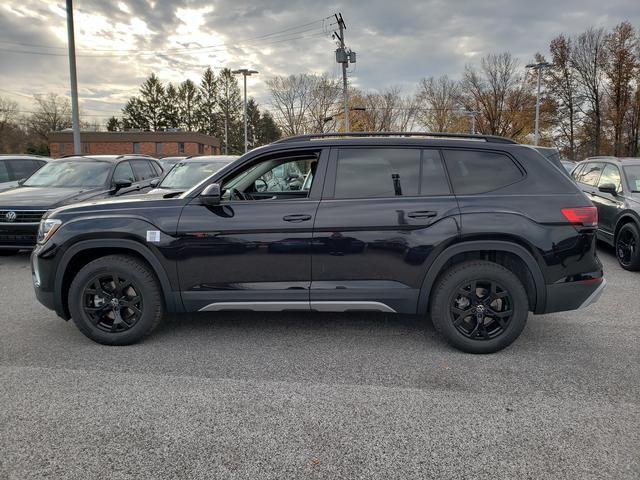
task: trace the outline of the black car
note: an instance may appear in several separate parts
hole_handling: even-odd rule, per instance
[[[217,155],[215,156],[206,156],[188,157],[175,164],[167,174],[162,178],[153,182],[153,189],[147,193],[151,194],[174,195],[188,190],[208,177],[221,168],[236,160],[239,156],[223,155]]]
[[[614,247],[620,265],[627,270],[640,270],[640,158],[593,157],[580,162],[576,168],[572,171],[572,175],[580,187],[589,197],[598,209],[598,238]]]
[[[16,187],[20,181],[27,178],[51,160],[50,158],[33,155],[10,155],[0,155],[0,192]]]
[[[47,210],[78,202],[137,193],[146,193],[151,187],[151,181],[162,174],[162,169],[156,160],[148,157],[134,156],[98,155],[94,156],[71,156],[52,161],[33,174],[17,188],[0,193],[0,255],[11,255],[22,249],[32,249],[36,243],[36,235],[41,218]]]
[[[292,310],[333,312],[358,310],[429,315],[437,330],[456,348],[475,353],[494,352],[512,343],[522,331],[530,311],[538,314],[578,309],[596,301],[606,282],[595,250],[596,208],[569,177],[532,149],[500,137],[435,134],[323,134],[288,138],[250,152],[175,199],[150,196],[69,206],[50,211],[41,224],[37,247],[32,254],[32,271],[37,299],[64,319],[72,318],[83,334],[100,343],[116,345],[131,344],[153,331],[165,312],[216,312],[224,310]],[[306,178],[284,184],[269,182],[279,171],[304,173]]]

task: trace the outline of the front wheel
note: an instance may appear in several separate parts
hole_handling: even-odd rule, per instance
[[[164,312],[162,292],[154,272],[143,262],[134,257],[123,255],[111,255],[100,258],[89,263],[80,270],[70,286],[68,300],[71,316],[78,329],[89,338],[99,343],[109,345],[127,345],[137,342],[149,334],[159,323]]]
[[[515,274],[499,264],[480,260],[464,262],[451,268],[444,273],[436,284],[432,298],[430,312],[435,329],[444,336],[448,343],[460,350],[471,353],[491,353],[496,352],[508,346],[520,335],[526,324],[529,307],[527,294],[521,282]]]
[[[620,264],[624,269],[632,271],[640,270],[640,232],[635,223],[627,223],[621,227],[617,235],[615,244],[616,248],[616,255]]]

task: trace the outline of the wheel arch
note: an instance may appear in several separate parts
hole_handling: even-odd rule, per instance
[[[148,248],[133,240],[125,239],[92,239],[78,242],[74,244],[65,251],[56,269],[54,293],[56,312],[65,319],[70,319],[66,296],[71,283],[77,272],[89,262],[107,255],[119,254],[130,255],[142,260],[152,269],[160,284],[168,311],[178,312],[183,310],[182,303],[178,292],[173,291],[169,277],[162,264]]]
[[[626,224],[629,223],[634,222],[640,230],[640,216],[631,211],[625,211],[618,217],[614,231],[614,237],[613,239],[615,247],[615,242],[620,229]]]
[[[543,274],[537,262],[531,253],[521,245],[509,241],[493,240],[474,240],[460,243],[450,246],[441,252],[428,269],[421,287],[418,300],[418,314],[427,314],[432,290],[438,278],[449,266],[471,258],[487,259],[506,266],[516,273],[523,282],[529,297],[530,309],[535,312],[542,311],[546,301],[546,289]]]

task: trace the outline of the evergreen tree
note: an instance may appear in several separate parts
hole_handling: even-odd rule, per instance
[[[200,95],[200,100],[198,112],[198,117],[199,131],[211,135],[217,135],[220,127],[218,101],[218,81],[212,69],[208,67],[203,74],[199,89]]]
[[[281,138],[282,136],[282,132],[276,123],[273,117],[270,112],[263,112],[261,116],[259,125],[257,139],[258,137],[258,145],[263,145],[271,143]]]
[[[162,127],[166,126],[166,120],[164,116],[165,91],[164,87],[156,75],[153,72],[142,85],[140,89],[140,99],[142,103],[142,110],[147,120],[149,127],[152,131],[157,131]]]
[[[238,83],[237,78],[232,74],[230,69],[226,68],[220,72],[218,79],[219,105],[219,109],[221,116],[221,124],[217,136],[221,139],[223,147],[223,152],[231,154],[244,152],[242,125],[241,117],[242,115],[242,100]],[[228,145],[225,145],[225,134],[224,127],[226,123],[228,130]],[[240,129],[240,135],[237,134]]]
[[[178,90],[178,108],[181,127],[188,131],[197,131],[197,121],[200,99],[200,94],[194,82],[187,78],[180,86]]]
[[[113,116],[108,119],[106,126],[107,131],[112,132],[121,131],[122,129],[122,123],[117,117]]]
[[[166,127],[173,129],[179,128],[181,123],[180,119],[179,102],[179,92],[173,84],[169,83],[165,90],[165,95],[163,105],[163,113],[165,120]]]
[[[123,109],[123,126],[125,130],[134,129],[149,130],[149,124],[145,114],[145,107],[143,101],[135,96],[129,99],[129,100]]]

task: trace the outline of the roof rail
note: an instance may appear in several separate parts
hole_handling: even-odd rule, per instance
[[[504,137],[489,135],[477,135],[457,133],[441,133],[419,132],[352,132],[346,133],[333,132],[329,133],[308,134],[289,137],[275,141],[274,143],[286,143],[302,141],[309,141],[328,138],[346,138],[389,137],[419,137],[470,140],[478,140],[493,143],[500,143],[517,144],[518,142]]]

